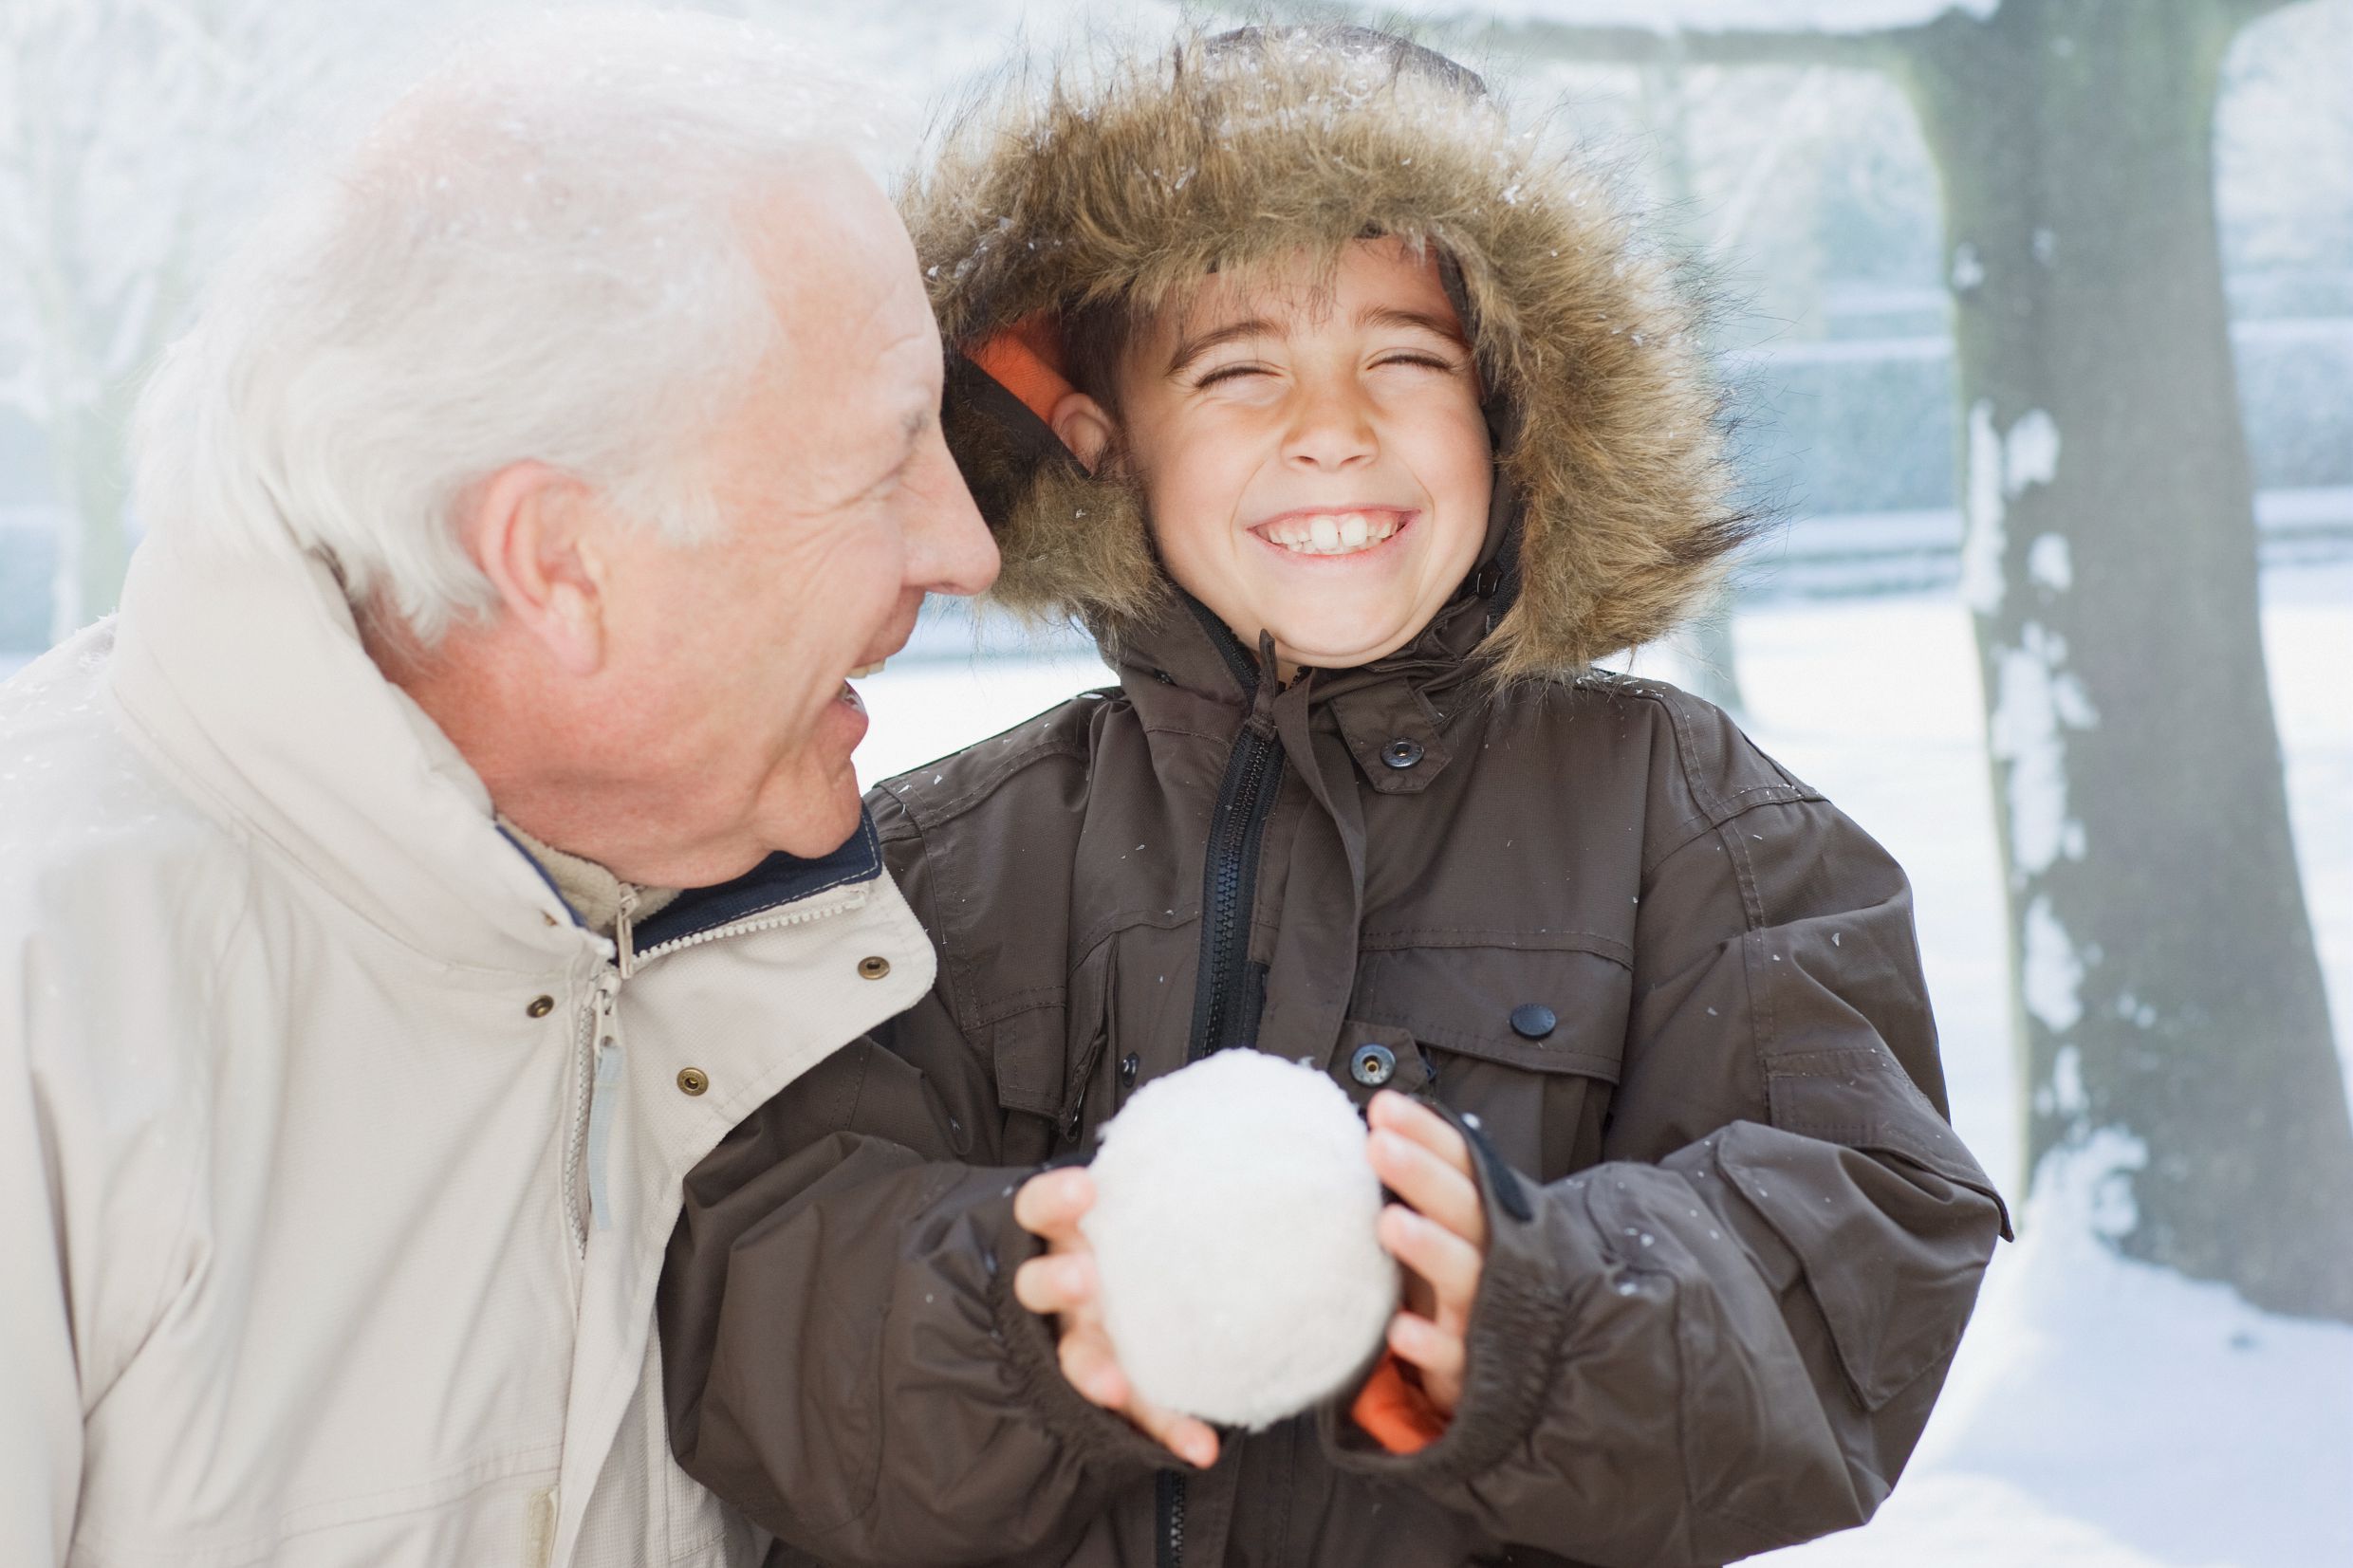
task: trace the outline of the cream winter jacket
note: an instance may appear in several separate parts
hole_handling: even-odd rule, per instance
[[[0,1562],[229,1568],[241,1564],[715,1564],[751,1561],[753,1534],[674,1466],[663,1442],[653,1298],[684,1173],[736,1122],[810,1065],[929,988],[933,952],[880,863],[871,826],[824,862],[776,858],[736,884],[685,895],[615,944],[587,931],[497,824],[482,784],[426,716],[376,673],[328,571],[297,556],[228,559],[157,538],[140,549],[119,623],[92,628],[0,688]]]

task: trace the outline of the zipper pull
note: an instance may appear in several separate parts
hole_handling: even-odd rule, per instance
[[[607,1183],[607,1159],[616,1098],[622,1080],[624,1061],[618,1016],[618,996],[622,981],[622,972],[608,968],[597,976],[594,1047],[587,1065],[591,1078],[583,1153],[590,1229],[604,1230],[610,1228],[612,1205]]]
[[[616,919],[615,938],[620,977],[625,980],[634,974],[634,913],[639,901],[639,891],[635,885],[622,883]]]

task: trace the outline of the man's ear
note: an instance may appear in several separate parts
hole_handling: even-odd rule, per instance
[[[1095,399],[1082,392],[1073,391],[1063,396],[1054,405],[1047,421],[1055,434],[1091,475],[1097,471],[1117,430],[1108,413]]]
[[[460,522],[469,550],[496,591],[502,609],[541,644],[552,662],[568,674],[590,676],[602,669],[605,638],[603,583],[593,534],[597,511],[591,491],[577,479],[544,464],[527,461],[501,469],[471,492]]]

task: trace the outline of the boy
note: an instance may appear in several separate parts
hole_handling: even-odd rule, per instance
[[[1664,632],[1742,532],[1720,500],[1712,412],[1681,304],[1576,169],[1547,159],[1451,62],[1362,30],[1250,30],[1207,42],[1095,90],[967,124],[914,207],[946,338],[966,356],[947,406],[952,444],[1003,545],[1006,603],[1083,617],[1122,675],[1118,693],[1093,693],[873,794],[885,853],[943,955],[927,1002],[813,1071],[693,1171],[660,1301],[673,1439],[684,1467],[779,1535],[781,1561],[1079,1563],[1720,1562],[1867,1519],[1918,1437],[2004,1216],[1988,1181],[1950,1132],[1901,872],[1861,831],[1706,707],[1664,687],[1593,674],[1592,658]],[[1381,1362],[1339,1400],[1258,1434],[1225,1433],[1136,1402],[1101,1331],[1083,1237],[1086,1173],[1065,1167],[1136,1086],[1214,1050],[1252,1047],[1321,1061],[1369,1108],[1373,1164],[1398,1199],[1380,1227],[1410,1285]]]

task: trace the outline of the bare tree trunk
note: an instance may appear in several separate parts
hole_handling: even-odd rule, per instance
[[[2113,1237],[2125,1253],[2233,1285],[2252,1303],[2281,1311],[2353,1319],[2353,1137],[2295,858],[2259,627],[2252,487],[2227,329],[2210,152],[2222,61],[2244,8],[2219,0],[2010,0],[1985,22],[1954,13],[1915,36],[1900,67],[1943,177],[1954,295],[1968,526],[1963,588],[1976,613],[2026,1068],[2029,1161],[2114,1129],[2143,1152]]]

